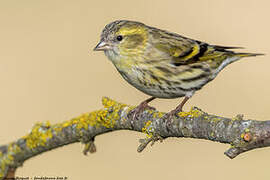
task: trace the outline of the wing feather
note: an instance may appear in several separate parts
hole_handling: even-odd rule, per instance
[[[210,45],[206,43],[199,41],[187,38],[174,33],[171,33],[166,31],[153,29],[151,43],[155,49],[153,52],[149,53],[151,60],[156,61],[167,61],[177,66],[184,64],[191,64],[202,61],[207,61],[220,56],[228,55],[234,53],[231,51],[226,50],[228,49],[235,49],[239,47],[232,47],[218,46]]]

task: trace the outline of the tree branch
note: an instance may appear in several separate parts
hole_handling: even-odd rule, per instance
[[[96,148],[94,144],[94,140],[95,136],[112,131],[121,130],[131,130],[145,133],[148,137],[140,140],[140,145],[137,152],[141,152],[151,142],[152,146],[155,141],[162,140],[169,137],[186,137],[211,140],[232,145],[225,153],[228,157],[233,158],[242,153],[257,148],[270,146],[270,121],[243,120],[243,115],[238,115],[234,118],[227,118],[209,114],[197,108],[193,108],[188,112],[181,112],[173,119],[172,123],[168,123],[164,117],[165,113],[154,110],[146,110],[139,115],[137,120],[133,121],[131,117],[133,117],[130,111],[135,107],[119,103],[106,97],[102,98],[103,109],[83,114],[78,117],[72,119],[61,123],[52,125],[48,122],[39,123],[35,124],[30,133],[22,137],[17,140],[6,145],[0,146],[0,180],[13,177],[17,167],[21,167],[25,160],[42,153],[65,145],[77,142],[82,142],[85,146],[83,153],[85,154],[95,152]]]

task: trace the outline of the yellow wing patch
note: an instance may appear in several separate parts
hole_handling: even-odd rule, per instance
[[[192,48],[191,53],[190,53],[185,56],[181,57],[181,59],[185,61],[190,59],[198,54],[200,50],[200,46],[197,44],[195,44]]]

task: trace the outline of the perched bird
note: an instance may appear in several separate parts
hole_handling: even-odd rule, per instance
[[[172,98],[185,97],[181,103],[173,110],[167,114],[171,117],[176,114],[182,111],[183,106],[192,95],[206,84],[215,78],[220,71],[229,64],[245,57],[257,56],[263,54],[247,53],[243,53],[231,51],[230,49],[236,49],[239,47],[231,47],[212,45],[163,30],[149,26],[139,22],[123,20],[117,20],[105,26],[102,32],[100,41],[94,49],[96,51],[104,51],[105,55],[110,59],[118,71],[126,81],[139,90],[152,97],[144,101],[133,110],[135,115],[139,113],[146,108],[151,107],[147,104],[155,98]]]

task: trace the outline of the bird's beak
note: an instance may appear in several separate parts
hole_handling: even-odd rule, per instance
[[[107,43],[103,41],[100,41],[97,45],[93,50],[96,51],[102,51],[106,50],[111,49],[111,48],[110,44]]]

